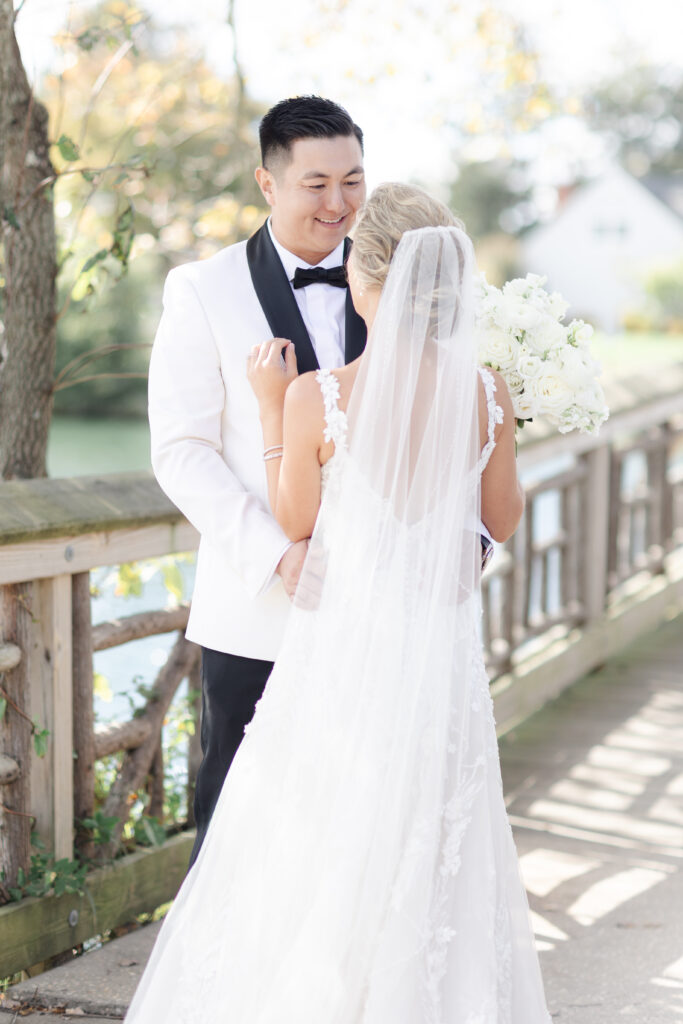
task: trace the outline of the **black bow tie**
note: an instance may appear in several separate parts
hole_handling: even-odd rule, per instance
[[[342,288],[346,288],[348,284],[345,265],[329,268],[316,267],[312,268],[296,268],[292,284],[294,289],[302,288],[314,283],[325,283]]]

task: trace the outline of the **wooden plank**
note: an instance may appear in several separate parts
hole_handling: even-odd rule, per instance
[[[0,585],[59,575],[68,572],[73,574],[88,571],[93,568],[163,555],[196,550],[200,538],[197,532],[185,519],[174,523],[161,523],[146,527],[118,530],[107,533],[93,533],[8,545],[2,551],[0,562]]]
[[[72,854],[73,793],[72,780],[73,767],[71,657],[71,577],[66,573],[51,579],[38,581],[32,612],[31,640],[27,653],[28,660],[31,716],[38,730],[48,730],[46,757],[39,757],[32,749],[30,759],[30,809],[36,820],[36,829],[45,843],[57,856],[70,858]]]
[[[495,680],[491,687],[499,735],[503,735],[560,693],[578,679],[620,652],[622,648],[634,640],[645,635],[673,617],[683,614],[683,558],[679,555],[669,560],[666,573],[647,580],[638,591],[627,596],[599,621],[574,632],[547,648],[535,658],[530,658],[511,672]]]
[[[54,779],[53,820],[54,851],[57,858],[73,858],[73,733],[72,710],[73,705],[72,682],[72,600],[70,575],[60,575],[49,582],[52,609],[51,624],[53,712],[51,744]]]
[[[13,544],[23,541],[141,526],[162,522],[176,522],[184,517],[162,491],[150,472],[137,472],[62,479],[45,479],[3,482],[0,486],[0,545]]]
[[[93,687],[93,637],[91,618],[90,574],[86,572],[75,574],[72,579],[72,621],[73,707],[72,711],[74,760],[73,765],[73,816],[76,829],[76,844],[82,856],[91,857],[93,852],[88,831],[75,823],[93,816],[95,795],[95,734]]]
[[[157,907],[173,899],[185,875],[195,833],[188,832],[171,838],[160,848],[141,851],[125,857],[87,875],[85,895],[72,894],[27,899],[0,908],[0,976],[4,977],[16,973],[115,927],[133,921],[137,915],[154,911]]]
[[[603,615],[607,590],[607,558],[610,506],[610,449],[604,446],[596,449],[585,456],[586,468],[586,483],[583,534],[584,556],[584,606],[587,622],[594,622]]]

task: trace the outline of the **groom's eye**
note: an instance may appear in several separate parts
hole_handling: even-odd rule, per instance
[[[345,185],[350,186],[356,186],[361,184],[361,179],[357,179],[359,180],[354,180],[345,182]]]

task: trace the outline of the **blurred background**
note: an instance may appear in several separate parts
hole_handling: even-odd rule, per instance
[[[569,316],[583,316],[600,330],[595,344],[607,377],[641,365],[663,367],[683,354],[683,65],[678,16],[668,0],[621,4],[613,0],[518,0],[514,3],[434,0],[340,0],[250,3],[246,0],[150,0],[142,7],[120,0],[23,0],[16,27],[25,67],[49,113],[59,176],[54,187],[60,246],[59,388],[51,433],[49,471],[57,476],[148,467],[145,370],[159,312],[162,283],[170,266],[209,254],[252,233],[266,214],[253,179],[258,119],[270,104],[287,95],[314,91],[342,102],[365,131],[368,186],[387,179],[416,181],[440,195],[461,215],[475,241],[480,265],[494,284],[529,271],[540,273],[571,302]]]

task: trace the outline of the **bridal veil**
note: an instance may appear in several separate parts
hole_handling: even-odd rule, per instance
[[[224,786],[203,848],[166,921],[127,1018],[133,1024],[218,1024],[548,1024],[541,981],[501,788],[495,731],[479,636],[479,435],[472,285],[474,266],[470,240],[455,226],[406,231],[394,256],[348,409],[348,444],[330,462],[322,505],[282,652]]]

